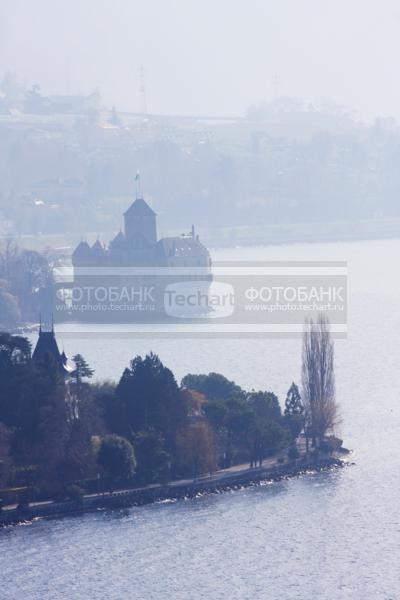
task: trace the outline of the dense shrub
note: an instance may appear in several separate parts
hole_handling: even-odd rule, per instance
[[[298,449],[294,446],[293,446],[289,448],[288,452],[288,456],[289,460],[294,460],[298,459],[300,455]]]
[[[66,489],[66,497],[70,500],[75,501],[80,503],[84,500],[83,499],[85,493],[83,489],[77,485],[74,484],[69,486]]]
[[[321,442],[320,447],[321,451],[325,452],[332,453],[338,450],[342,447],[343,440],[334,436],[331,436],[324,438],[325,439]]]

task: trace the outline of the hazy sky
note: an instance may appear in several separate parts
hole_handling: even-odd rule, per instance
[[[364,119],[379,115],[392,115],[400,119],[400,3],[395,0],[62,0],[0,0],[0,73],[10,69],[28,84],[39,83],[44,93],[88,93],[98,86],[106,103],[128,110],[140,110],[139,77],[140,64],[145,70],[148,111],[172,114],[207,114],[230,115],[242,114],[250,104],[273,98],[273,73],[279,73],[280,93],[310,100],[326,96],[355,107]]]

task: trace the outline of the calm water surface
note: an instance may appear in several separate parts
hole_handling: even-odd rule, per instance
[[[400,253],[400,240],[345,244],[303,245],[287,247],[231,249],[212,253],[216,259],[348,259],[349,265],[350,308],[348,340],[336,342],[337,395],[342,407],[342,433],[347,446],[354,449],[355,466],[333,473],[325,473],[216,496],[36,523],[0,531],[0,600],[49,599],[219,600],[400,599],[399,446],[400,416],[400,287],[397,264]],[[300,380],[300,340],[150,340],[136,338],[120,340],[90,340],[78,337],[63,339],[68,354],[83,353],[101,378],[116,378],[134,354],[155,350],[180,379],[186,372],[220,371],[246,388],[267,388],[276,391],[282,401],[292,379]]]

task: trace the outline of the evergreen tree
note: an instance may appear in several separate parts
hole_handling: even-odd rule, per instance
[[[134,446],[138,464],[137,474],[142,482],[149,483],[166,480],[170,476],[171,456],[165,449],[165,441],[162,434],[152,429],[145,431],[141,431],[134,436]]]
[[[132,360],[130,367],[124,371],[116,390],[117,404],[121,418],[122,434],[129,438],[132,433],[147,430],[151,428],[162,433],[165,439],[167,451],[172,451],[174,434],[186,417],[186,409],[184,400],[171,371],[164,366],[157,355],[151,353],[143,359],[139,356]]]
[[[264,419],[280,422],[282,417],[281,410],[278,398],[273,392],[265,392],[261,391],[255,392],[254,391],[247,395],[247,401],[259,419]]]
[[[286,424],[292,434],[293,439],[297,438],[304,426],[304,407],[299,390],[297,385],[293,382],[290,388],[289,388],[285,402],[285,410],[284,412]]]
[[[288,391],[285,402],[285,410],[284,412],[285,416],[303,415],[304,411],[304,406],[302,402],[300,393],[297,385],[293,382],[291,386]]]
[[[94,375],[94,370],[90,368],[87,362],[81,354],[76,354],[72,359],[75,364],[75,369],[74,374],[77,384],[81,383],[84,378],[90,378]]]
[[[225,420],[226,442],[226,466],[231,466],[236,460],[235,455],[236,453],[240,454],[245,444],[245,440],[244,433],[248,428],[254,419],[254,413],[252,409],[244,399],[232,398],[226,402],[227,412]]]

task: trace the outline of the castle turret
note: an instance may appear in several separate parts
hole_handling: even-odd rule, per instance
[[[44,331],[41,324],[40,328],[38,340],[32,356],[33,361],[39,364],[46,364],[50,365],[61,374],[65,376],[71,376],[74,370],[73,366],[70,365],[64,351],[60,353],[55,336],[54,330],[53,326],[49,331]]]
[[[91,249],[89,245],[86,241],[81,241],[74,251],[72,255],[72,265],[77,266],[87,265],[91,261],[92,255]]]
[[[91,256],[93,260],[96,264],[103,262],[106,256],[106,254],[105,250],[103,246],[99,240],[97,240],[93,245],[91,248]]]
[[[156,214],[142,198],[137,198],[135,201],[124,214],[125,224],[125,235],[128,242],[134,241],[140,233],[151,245],[156,244],[157,240],[156,223]]]

